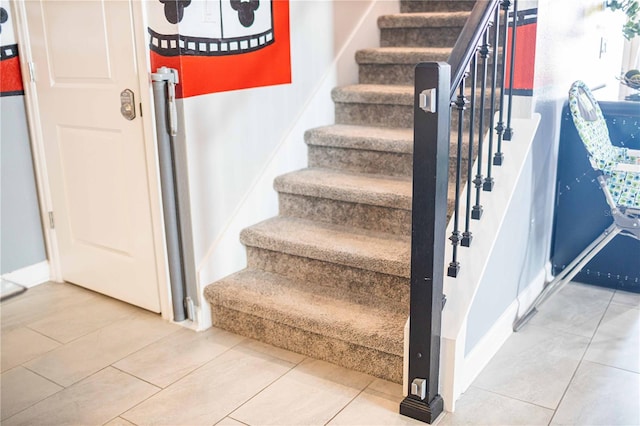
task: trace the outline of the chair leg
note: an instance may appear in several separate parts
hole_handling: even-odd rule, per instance
[[[550,282],[546,284],[544,288],[527,311],[514,322],[513,329],[516,333],[537,313],[537,308],[550,297],[562,288],[575,277],[586,264],[597,254],[617,235],[622,231],[615,223],[613,223],[572,261],[567,267]]]

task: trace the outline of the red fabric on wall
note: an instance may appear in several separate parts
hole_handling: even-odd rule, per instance
[[[256,51],[234,55],[220,56],[207,56],[187,55],[167,57],[151,51],[151,66],[154,71],[161,66],[171,67],[179,70],[180,82],[176,87],[176,97],[183,98],[217,92],[227,91],[264,86],[291,83],[290,39],[289,20],[289,0],[273,0],[274,43]]]
[[[0,95],[16,95],[23,94],[24,92],[19,60],[19,56],[15,56],[0,61]]]

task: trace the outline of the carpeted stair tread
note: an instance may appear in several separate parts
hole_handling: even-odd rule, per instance
[[[475,1],[471,0],[400,0],[400,11],[403,13],[428,12],[440,12],[467,11],[471,11],[474,5]]]
[[[333,288],[296,282],[283,276],[259,270],[246,269],[220,280],[205,289],[205,296],[210,303],[297,328],[400,356],[402,352],[403,327],[406,320],[406,312],[390,308],[388,303],[380,302],[377,306],[370,304],[360,304],[343,297]]]
[[[378,17],[378,26],[380,29],[395,28],[431,28],[454,27],[463,27],[471,12],[461,11],[457,12],[426,12],[404,13],[385,15]]]
[[[408,278],[410,273],[410,237],[378,232],[296,218],[275,217],[242,230],[240,238],[244,245],[280,252],[372,271],[384,273]]]
[[[343,125],[337,124],[317,128],[309,130],[305,133],[305,141],[308,145],[323,146],[352,149],[360,149],[364,150],[410,154],[413,152],[413,129],[403,128],[386,128],[366,126]]]
[[[452,50],[451,48],[446,47],[421,48],[423,47],[382,47],[378,48],[363,49],[356,52],[356,60],[359,65],[368,64],[407,64],[415,66],[418,63],[432,61],[447,61]]]
[[[332,98],[334,102],[339,103],[385,104],[394,105],[413,106],[414,90],[412,86],[383,85],[373,84],[357,84],[337,87],[332,90]]]
[[[278,192],[282,192],[356,203],[410,210],[411,206],[411,193],[412,183],[410,178],[357,173],[319,168],[307,168],[276,177],[274,187]]]

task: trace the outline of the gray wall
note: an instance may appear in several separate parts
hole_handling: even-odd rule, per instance
[[[5,96],[0,98],[0,228],[0,274],[11,272],[46,260],[46,255],[40,218],[29,137],[23,96]]]
[[[568,89],[573,81],[581,78],[592,87],[607,84],[605,88],[595,93],[601,99],[615,97],[619,89],[616,80],[622,60],[622,36],[620,32],[620,21],[609,11],[601,11],[602,2],[591,0],[539,0],[534,91],[535,111],[541,114],[541,121],[521,180],[518,184],[516,198],[507,213],[505,224],[497,238],[494,252],[469,314],[465,351],[468,354],[516,298],[545,267],[550,255],[559,135],[562,105],[566,102]],[[608,52],[600,55],[600,37],[607,39]]]

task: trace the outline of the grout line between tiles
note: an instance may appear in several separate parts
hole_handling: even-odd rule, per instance
[[[25,361],[25,363],[20,366],[35,374],[65,389],[71,386],[76,383],[73,383],[67,386],[57,382],[51,378],[47,377],[40,373],[26,366],[26,363],[31,362],[29,361]]]
[[[470,385],[469,388],[474,387],[483,391],[506,398],[510,399],[530,405],[541,408],[547,410],[552,411],[556,411],[552,408],[545,406],[529,401],[512,396],[503,394],[498,392],[481,387],[477,385]]]
[[[593,340],[612,302],[615,292],[616,291],[612,292],[608,302],[607,306],[604,310],[601,317],[590,338],[589,342],[585,348],[581,357],[565,389],[554,410],[553,415],[548,423],[551,424],[556,414],[575,378],[577,373],[581,366]]]
[[[367,388],[367,387],[371,385],[375,379],[372,379],[366,386],[351,399],[339,410],[325,423],[325,426],[331,423],[340,413],[344,411],[344,409],[348,406],[357,398],[363,393],[364,393]]]
[[[233,413],[237,411],[264,391],[273,384],[279,380],[287,374],[292,371],[308,358],[304,357],[302,360],[297,363],[291,363],[293,366],[284,372],[279,376],[266,385],[261,389],[255,393],[248,399],[228,413],[227,413],[225,417],[231,417]],[[273,357],[283,361],[287,362],[276,357]]]
[[[237,419],[230,416],[227,416],[227,418],[229,418],[237,422],[247,426],[251,426],[249,424],[241,421]]]

